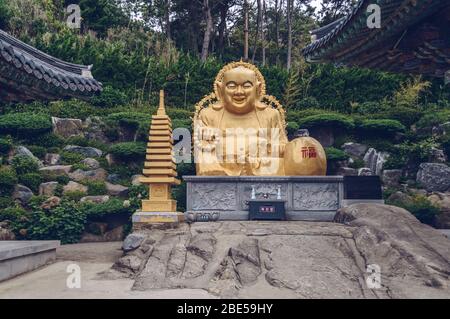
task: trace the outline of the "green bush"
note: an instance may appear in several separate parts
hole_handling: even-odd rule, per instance
[[[84,183],[87,187],[88,185],[88,195],[92,196],[103,195],[107,194],[107,191],[105,182],[101,181],[87,181]]]
[[[120,143],[113,145],[110,149],[110,153],[116,158],[120,160],[126,161],[131,160],[144,160],[146,152],[146,144],[139,142],[123,142],[125,143]]]
[[[73,152],[67,151],[63,151],[60,153],[61,159],[61,163],[65,165],[72,165],[76,164],[80,162],[84,159],[84,156],[81,154]]]
[[[368,101],[370,102],[364,102],[357,105],[356,109],[357,113],[361,114],[362,115],[368,115],[370,116],[374,114],[380,113],[384,111],[386,107],[387,106],[382,103]]]
[[[329,113],[324,113],[326,114],[321,114],[309,116],[299,120],[298,123],[301,128],[327,127],[329,127],[337,129],[341,129],[350,130],[354,128],[354,124],[353,120],[347,116],[339,114]]]
[[[404,202],[388,202],[388,204],[398,206],[403,208],[407,210],[413,214],[417,219],[423,223],[430,225],[434,225],[436,215],[439,214],[439,208],[433,205],[425,196],[420,195],[418,196],[414,196],[411,203],[407,202],[403,203]]]
[[[417,128],[424,129],[430,129],[434,126],[450,121],[450,110],[435,111],[431,110],[424,115],[422,117],[416,124]]]
[[[396,120],[384,119],[370,119],[364,121],[359,125],[358,130],[365,136],[374,136],[374,135],[378,137],[383,136],[392,136],[398,133],[405,132],[406,130],[405,126]]]
[[[393,107],[391,108],[387,111],[382,114],[386,117],[383,117],[390,119],[399,121],[399,122],[408,127],[417,122],[423,115],[423,114],[420,110],[413,108],[404,107],[396,106],[398,107]]]
[[[107,215],[122,214],[128,214],[130,215],[134,213],[136,207],[124,205],[124,201],[116,198],[113,198],[104,203],[97,204],[89,203],[83,203],[82,205],[83,209],[86,213],[87,218],[91,220],[94,219],[98,219],[103,217]]]
[[[325,114],[331,114],[329,113],[331,112],[322,109],[316,108],[304,108],[306,109],[298,110],[289,110],[286,114],[286,120],[289,122],[298,122],[303,119],[311,116],[315,116]],[[339,113],[330,113],[332,114],[337,114]]]
[[[7,155],[12,148],[13,144],[11,138],[0,138],[0,155]]]
[[[339,149],[337,149],[333,147],[326,147],[325,150],[327,158],[327,161],[332,162],[336,162],[345,160],[349,159],[349,155],[347,154],[343,151]]]
[[[0,167],[0,196],[9,196],[13,193],[15,185],[19,182],[18,181],[17,176],[14,170],[9,167]]]
[[[15,156],[12,161],[12,165],[18,175],[22,175],[28,173],[33,173],[37,172],[39,167],[37,161],[31,157],[24,155],[18,155],[20,156]]]
[[[288,122],[287,125],[286,129],[289,136],[293,136],[298,130],[300,128],[298,124],[295,122]]]
[[[26,140],[27,143],[47,148],[58,148],[62,147],[65,143],[64,144],[64,139],[58,135],[55,134],[50,132],[51,133],[46,133],[41,135],[29,136]]]
[[[14,202],[11,197],[1,197],[0,195],[0,210],[8,207],[13,205],[14,203]]]
[[[48,112],[53,116],[63,118],[75,118],[84,120],[91,115],[95,115],[98,113],[102,114],[97,108],[90,104],[86,102],[74,99],[70,100],[63,100],[52,102],[50,102],[48,108],[49,108]]]
[[[52,124],[49,116],[44,114],[24,113],[9,113],[0,117],[0,133],[7,134],[11,134],[18,137],[26,137],[33,136],[41,134],[48,132],[52,130]]]
[[[26,173],[22,175],[19,175],[19,183],[24,185],[31,189],[34,193],[38,192],[39,190],[39,186],[43,181],[43,180],[42,176],[38,173]]]
[[[351,164],[349,164],[350,169],[351,168],[357,169],[362,168],[366,166],[365,162],[361,159],[357,158],[356,160],[355,158]]]
[[[394,169],[401,169],[405,167],[407,163],[407,158],[401,154],[391,154],[393,155],[389,156],[383,166],[383,168],[387,170]]]
[[[86,196],[86,194],[84,192],[76,190],[77,191],[71,191],[64,193],[63,198],[69,201],[72,201],[79,202],[82,197]]]
[[[319,108],[320,106],[320,105],[316,98],[312,97],[307,97],[300,100],[294,105],[294,109],[298,110],[302,110],[308,108]]]
[[[445,154],[450,161],[450,135],[446,134],[448,135],[443,136],[440,141],[441,148],[442,148]]]
[[[33,221],[29,229],[29,238],[35,240],[60,240],[62,244],[75,243],[79,241],[85,228],[86,216],[76,203],[72,201],[62,201],[61,205],[47,212],[39,210],[33,213]]]
[[[34,145],[28,145],[27,147],[33,154],[35,156],[40,159],[44,159],[46,152],[47,154],[47,150],[45,147]]]
[[[128,100],[128,99],[127,95],[120,91],[115,89],[110,86],[106,86],[103,90],[99,95],[95,96],[91,99],[91,103],[95,106],[103,108],[111,108],[115,106],[118,106],[127,104]]]

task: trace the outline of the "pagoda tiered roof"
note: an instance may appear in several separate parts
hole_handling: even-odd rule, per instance
[[[315,30],[311,31],[312,43],[303,49],[303,53],[308,62],[333,62],[349,66],[363,67],[401,73],[416,74],[421,74],[434,77],[442,77],[447,76],[450,69],[450,0],[359,0],[353,10],[344,17],[330,24]],[[368,28],[367,19],[374,11],[367,10],[370,4],[379,4],[381,11],[381,28]]]
[[[73,98],[85,99],[90,97],[102,90],[102,84],[93,78],[91,72],[92,66],[87,66],[70,63],[60,60],[45,53],[13,37],[0,29],[0,101],[6,101],[25,102],[35,100],[51,100],[75,97]]]

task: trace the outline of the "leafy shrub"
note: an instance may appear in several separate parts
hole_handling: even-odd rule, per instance
[[[115,106],[124,105],[128,102],[128,98],[127,95],[120,91],[115,89],[110,86],[106,86],[103,90],[100,95],[95,96],[91,99],[91,103],[95,106],[103,108],[111,108]]]
[[[103,195],[107,193],[106,185],[105,182],[101,181],[87,181],[84,183],[87,187],[88,185],[88,195],[93,196],[99,195]]]
[[[72,201],[78,202],[83,197],[87,195],[84,192],[76,190],[77,191],[71,191],[64,193],[63,198],[67,200]]]
[[[334,162],[346,160],[349,158],[349,155],[347,154],[343,151],[339,149],[337,149],[333,147],[328,147],[326,148],[325,149],[326,154],[328,162]]]
[[[386,107],[386,105],[382,103],[368,101],[370,102],[364,102],[356,105],[356,112],[362,115],[370,115],[380,113],[384,111]]]
[[[11,134],[18,137],[25,137],[37,135],[45,133],[51,131],[52,127],[52,124],[49,116],[44,114],[24,113],[9,113],[0,117],[0,133]]]
[[[61,205],[47,212],[40,210],[33,213],[33,221],[29,230],[29,235],[30,239],[39,240],[60,240],[64,244],[75,243],[79,241],[84,230],[86,221],[86,216],[76,203],[72,201],[62,201]]]
[[[320,105],[316,98],[310,96],[302,99],[297,102],[294,107],[295,109],[300,110],[308,108],[319,108],[320,106]]]
[[[362,168],[366,166],[365,162],[361,159],[357,158],[356,160],[355,158],[351,164],[349,164],[350,169],[351,168],[357,169]]]
[[[22,175],[28,173],[32,173],[37,172],[39,167],[37,161],[31,157],[24,155],[18,155],[20,156],[15,156],[12,161],[12,165],[16,171],[17,175]]]
[[[389,204],[401,207],[407,210],[413,214],[417,219],[423,223],[430,225],[434,225],[436,215],[439,214],[439,208],[435,206],[424,196],[420,195],[413,197],[412,203],[406,202],[389,202]]]
[[[404,154],[393,154],[389,156],[386,161],[383,165],[383,168],[388,170],[391,169],[400,169],[404,168],[407,163],[407,160],[409,160],[402,155]]]
[[[290,111],[286,113],[286,119],[289,123],[290,121],[294,122],[298,122],[303,119],[310,116],[313,116],[325,114],[330,114],[330,112],[322,109],[314,108],[306,108],[302,110],[290,110]],[[334,113],[333,113],[331,114],[336,114]]]
[[[339,128],[349,130],[354,128],[354,123],[352,119],[347,116],[339,114],[329,113],[314,115],[301,119],[300,119],[298,123],[301,128],[326,127]]]
[[[12,148],[13,144],[11,138],[0,138],[0,155],[7,155]]]
[[[13,193],[15,185],[17,184],[18,180],[15,171],[9,167],[0,167],[0,196],[9,196]]]
[[[78,163],[84,159],[84,156],[81,154],[73,152],[67,151],[63,151],[60,153],[61,157],[61,163],[65,165],[72,165]]]
[[[431,128],[434,126],[450,121],[450,110],[434,111],[431,110],[424,115],[423,115],[421,119],[416,123],[417,127],[422,129]]]
[[[30,144],[37,145],[47,148],[59,148],[63,146],[64,144],[64,139],[58,135],[55,134],[50,132],[51,133],[46,133],[41,135],[29,136],[27,137],[26,142]]]
[[[450,160],[450,135],[446,135],[440,140],[441,147],[443,150],[445,154]]]
[[[129,215],[133,214],[136,208],[131,206],[124,205],[124,201],[116,198],[113,198],[104,203],[97,204],[89,203],[83,203],[82,207],[86,214],[87,218],[91,220],[101,218],[107,215],[116,214],[129,214]]]
[[[69,100],[63,100],[52,102],[50,102],[48,108],[49,108],[48,112],[53,116],[63,118],[75,118],[84,120],[91,115],[94,115],[100,111],[90,104],[86,102],[74,99]]]
[[[46,153],[47,153],[47,149],[45,147],[34,145],[30,145],[26,147],[37,157],[37,158],[42,159],[44,158]]]
[[[370,119],[362,122],[358,129],[363,135],[368,136],[392,136],[400,132],[405,132],[406,129],[405,126],[396,120],[384,119]]]
[[[11,197],[1,197],[0,195],[0,209],[3,209],[13,205],[14,202]],[[1,219],[1,215],[0,217]]]
[[[192,125],[192,123],[190,119],[176,119],[172,120],[172,127],[173,129],[180,128],[184,128],[191,129]]]
[[[75,163],[77,164],[73,164],[71,170],[74,171],[79,169],[82,170],[86,171],[90,170],[89,166],[85,165],[87,164],[79,163]]]
[[[298,130],[299,129],[299,125],[295,122],[288,122],[287,125],[286,130],[287,128],[287,132],[289,136],[293,136]]]
[[[399,122],[408,127],[417,122],[423,115],[423,114],[420,110],[413,108],[397,106],[391,108],[387,111],[382,114],[387,118],[399,121]]]
[[[31,172],[33,173],[26,173],[22,175],[19,175],[19,183],[24,185],[28,187],[34,192],[38,192],[39,188],[39,186],[43,181],[42,177],[39,173],[35,173]]]
[[[123,142],[125,143],[120,143],[113,145],[110,149],[110,153],[114,155],[114,157],[124,161],[131,160],[144,160],[146,151],[146,144],[139,142]]]

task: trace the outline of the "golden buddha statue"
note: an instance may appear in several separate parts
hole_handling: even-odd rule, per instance
[[[254,65],[242,61],[228,64],[218,73],[214,86],[215,92],[206,97],[196,105],[196,111],[194,117],[194,153],[197,170],[197,175],[256,176],[284,176],[287,168],[290,175],[303,175],[302,170],[308,175],[325,175],[326,169],[326,158],[322,146],[315,140],[308,137],[300,137],[292,142],[288,142],[286,131],[285,114],[281,105],[274,97],[266,95],[266,87],[264,78],[260,72]],[[300,139],[310,139],[305,145]],[[288,148],[288,157],[284,157]]]

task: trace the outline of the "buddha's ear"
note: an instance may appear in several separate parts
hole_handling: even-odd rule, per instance
[[[223,98],[222,93],[224,84],[222,82],[218,81],[217,84],[217,90],[218,98],[219,100],[223,100]]]
[[[256,81],[256,86],[258,95],[261,96],[262,90],[262,82],[261,82],[257,80]]]

